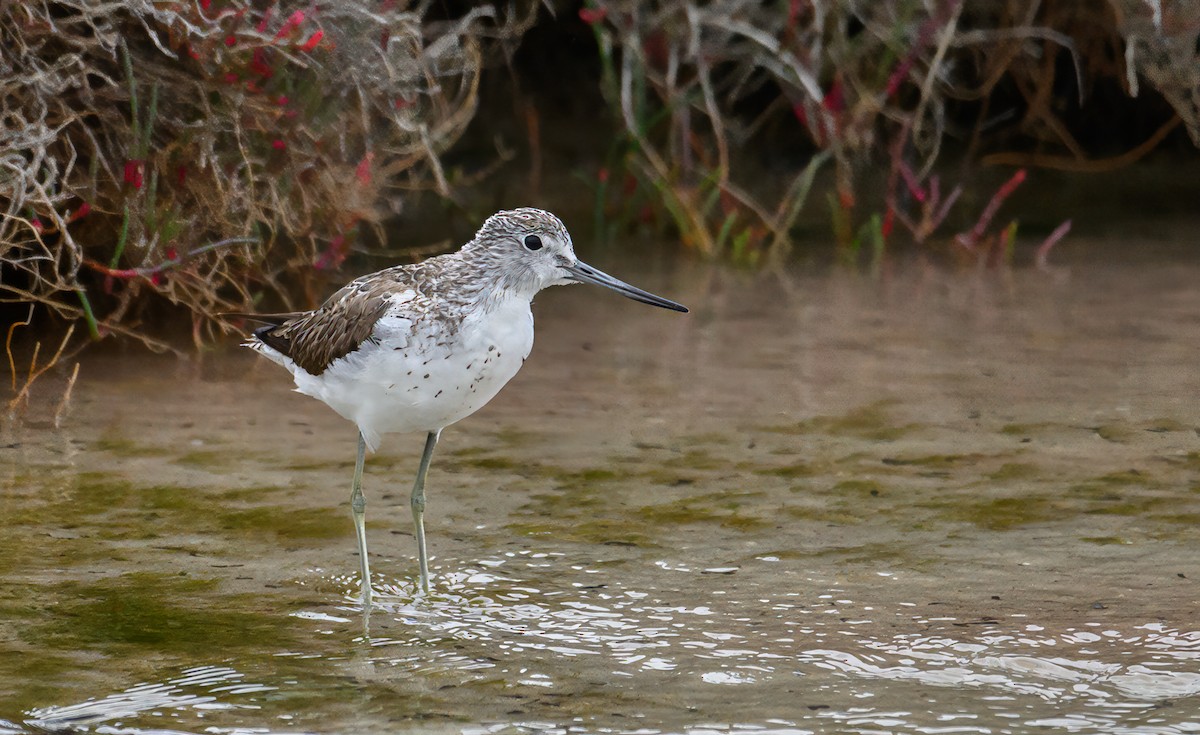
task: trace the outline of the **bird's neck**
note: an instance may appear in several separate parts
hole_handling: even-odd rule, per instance
[[[455,266],[457,279],[473,284],[472,297],[484,308],[490,308],[513,298],[530,302],[543,286],[532,270],[519,268],[515,269],[508,263],[503,262],[493,251],[472,242],[459,251]]]

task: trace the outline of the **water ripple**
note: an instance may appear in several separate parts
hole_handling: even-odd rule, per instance
[[[245,706],[226,701],[230,695],[243,695],[273,691],[275,687],[241,681],[244,676],[234,669],[220,666],[201,666],[185,670],[182,675],[162,683],[143,683],[109,696],[72,705],[41,708],[30,711],[26,724],[33,728],[48,731],[74,730],[87,728],[116,720],[136,717],[143,713],[158,710],[208,710],[227,709]]]
[[[1033,726],[1059,731],[1181,733],[1200,732],[1181,709],[1161,706],[1200,695],[1200,631],[1177,630],[1155,623],[1127,626],[1090,623],[1055,632],[1023,615],[972,626],[951,616],[923,617],[905,605],[889,611],[858,605],[836,591],[803,602],[795,592],[747,599],[732,593],[714,594],[709,605],[680,604],[670,587],[629,589],[606,573],[595,574],[598,584],[563,587],[554,560],[538,559],[536,574],[516,552],[440,578],[439,591],[428,599],[416,598],[406,585],[381,589],[370,641],[376,662],[431,674],[527,671],[520,685],[553,689],[590,673],[625,680],[668,672],[675,678],[662,687],[712,687],[712,702],[738,702],[737,691],[762,691],[756,697],[768,697],[798,687],[821,702],[796,719],[793,706],[778,703],[762,707],[762,715],[794,715],[777,723],[742,722],[742,729],[757,732],[805,732],[803,725],[826,720],[840,731],[945,733],[1014,732]],[[896,632],[896,618],[919,623],[925,633]],[[1129,723],[1159,709],[1164,714],[1133,729]],[[663,573],[681,573],[678,565],[663,565]],[[680,725],[683,732],[698,733],[706,729]],[[727,723],[715,730],[737,729],[737,723]],[[911,706],[897,709],[897,697]]]

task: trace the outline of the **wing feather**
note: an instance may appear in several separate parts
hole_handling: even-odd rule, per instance
[[[389,295],[412,279],[413,275],[407,268],[399,267],[378,272],[351,282],[336,292],[321,306],[313,311],[282,315],[258,315],[252,318],[267,322],[267,326],[254,330],[254,337],[290,359],[298,366],[313,375],[320,375],[335,361],[353,352],[371,338],[377,323],[389,307]],[[282,322],[272,317],[283,317]]]
[[[320,375],[335,361],[353,352],[374,336],[377,324],[397,303],[393,297],[408,290],[412,294],[403,301],[414,322],[434,312],[430,304],[444,300],[442,271],[451,261],[449,256],[439,256],[414,265],[393,267],[356,279],[336,292],[314,311],[271,315],[234,315],[267,323],[253,332],[254,338],[291,359],[295,364],[314,376]]]

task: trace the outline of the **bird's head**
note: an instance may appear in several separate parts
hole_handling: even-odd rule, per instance
[[[468,247],[473,250],[478,267],[488,269],[497,276],[504,288],[531,298],[539,291],[550,286],[580,283],[592,283],[607,287],[633,300],[686,313],[686,307],[636,288],[579,261],[574,252],[571,236],[559,218],[548,212],[534,208],[520,208],[498,212],[486,220]]]

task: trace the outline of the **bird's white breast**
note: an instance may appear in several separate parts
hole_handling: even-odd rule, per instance
[[[533,323],[529,300],[517,297],[496,299],[486,308],[433,318],[413,313],[408,304],[412,292],[394,295],[388,312],[377,323],[371,340],[337,361],[318,377],[297,368],[293,369],[298,391],[322,400],[346,418],[356,423],[372,450],[378,447],[381,434],[397,432],[437,431],[479,410],[517,373],[533,346]]]

